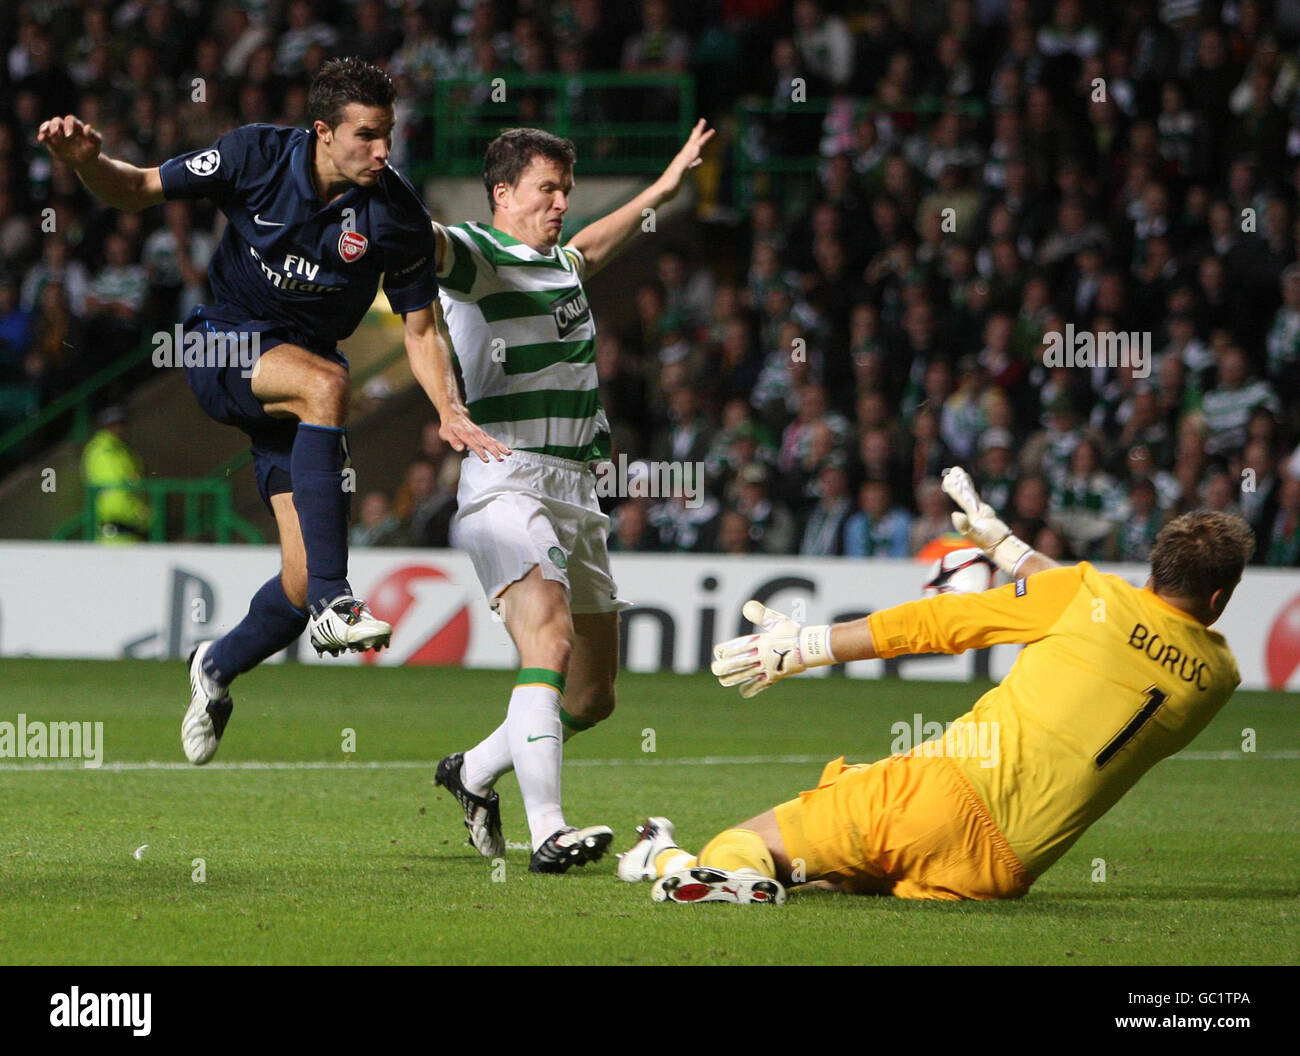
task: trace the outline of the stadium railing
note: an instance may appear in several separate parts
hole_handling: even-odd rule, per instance
[[[6,455],[17,451],[24,442],[66,416],[72,415],[71,429],[64,439],[83,444],[91,435],[92,410],[96,396],[105,388],[133,369],[149,359],[153,346],[146,342],[132,352],[126,353],[39,410],[29,404],[24,418],[0,434],[0,465],[6,460]]]
[[[233,510],[231,486],[223,481],[204,479],[177,479],[157,478],[135,483],[85,486],[81,511],[53,529],[50,537],[55,540],[81,539],[93,542],[96,538],[97,519],[95,513],[96,499],[101,492],[120,490],[143,492],[148,496],[152,512],[149,542],[167,542],[168,515],[168,498],[179,497],[182,508],[181,540],[194,541],[210,535],[216,543],[230,543],[237,537],[248,543],[263,543],[265,538],[257,528]]]
[[[433,98],[416,110],[432,120],[431,161],[405,166],[414,180],[436,176],[480,177],[486,145],[504,129],[513,125],[543,123],[549,132],[575,141],[583,174],[607,175],[658,172],[687,138],[695,119],[695,80],[690,74],[629,74],[613,71],[568,75],[558,73],[446,79],[435,83]]]

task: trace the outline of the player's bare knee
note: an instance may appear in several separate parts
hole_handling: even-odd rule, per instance
[[[323,361],[312,372],[305,396],[306,411],[309,423],[330,426],[341,426],[345,420],[350,389],[350,380],[345,370],[336,364]]]
[[[567,671],[573,648],[573,634],[571,622],[566,618],[557,617],[548,621],[539,629],[537,647],[543,661],[542,665],[551,670],[563,673]]]

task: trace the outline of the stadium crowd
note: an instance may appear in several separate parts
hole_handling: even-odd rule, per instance
[[[962,463],[1018,535],[1052,558],[1144,560],[1166,519],[1196,507],[1240,512],[1257,532],[1257,564],[1300,565],[1300,0],[1145,0],[1096,7],[1077,0],[837,3],[832,0],[645,0],[635,8],[604,0],[226,3],[115,1],[72,5],[18,2],[2,15],[4,117],[0,119],[0,391],[52,398],[206,297],[204,270],[219,231],[213,211],[174,201],[152,215],[102,210],[34,141],[44,116],[74,112],[102,131],[106,153],[145,165],[208,143],[230,126],[257,121],[305,125],[306,84],[325,57],[348,52],[385,64],[401,92],[395,164],[428,151],[428,117],[416,111],[439,78],[464,74],[602,70],[694,72],[703,116],[723,129],[722,164],[737,150],[756,163],[817,156],[816,193],[787,196],[778,176],[746,198],[727,198],[734,181],[721,180],[701,215],[739,230],[739,241],[700,239],[705,248],[656,246],[655,278],[635,288],[635,318],[620,326],[595,296],[601,393],[619,454],[698,467],[673,495],[613,503],[613,549],[909,557],[949,527],[938,471]],[[396,494],[363,494],[353,544],[444,545],[455,504],[455,463],[428,428]],[[1120,337],[1128,365],[1050,365],[1044,349],[1083,334]],[[734,119],[740,100],[765,101],[760,121]]]

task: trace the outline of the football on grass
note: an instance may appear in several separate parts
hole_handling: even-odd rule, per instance
[[[972,547],[949,552],[931,566],[930,574],[923,591],[924,596],[929,597],[946,593],[968,593],[986,591],[992,584],[996,569],[993,563],[980,549]]]

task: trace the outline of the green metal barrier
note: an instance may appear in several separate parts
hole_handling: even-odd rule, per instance
[[[230,543],[237,537],[248,543],[263,543],[265,538],[257,528],[234,511],[230,486],[226,482],[207,479],[178,479],[156,478],[133,484],[95,485],[86,487],[81,511],[55,528],[51,535],[54,540],[81,539],[93,542],[96,538],[95,500],[102,490],[126,490],[142,492],[148,496],[153,514],[150,529],[149,542],[166,542],[168,497],[178,496],[182,503],[182,539],[193,541],[209,535],[218,543]]]
[[[39,412],[0,434],[0,457],[48,425],[69,413],[73,414],[73,426],[68,439],[83,444],[91,435],[91,409],[93,398],[99,391],[132,369],[148,360],[153,350],[152,343],[144,343],[132,352],[123,355],[52,402]]]
[[[540,125],[554,134],[574,140],[582,174],[658,173],[685,141],[695,120],[695,79],[689,74],[628,74],[612,71],[577,74],[503,75],[441,80],[435,85],[433,100],[418,109],[433,121],[433,157],[427,161],[413,161],[406,166],[414,180],[436,176],[481,177],[484,152],[489,142],[505,128],[522,124]],[[632,119],[648,95],[655,95],[663,109],[676,111],[676,119]]]

